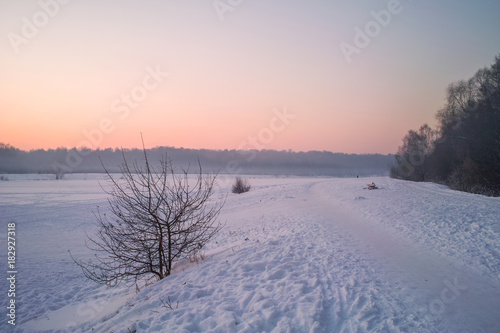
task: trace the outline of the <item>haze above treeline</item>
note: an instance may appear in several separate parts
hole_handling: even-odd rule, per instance
[[[145,150],[150,162],[158,164],[165,156],[172,161],[178,172],[186,168],[190,172],[199,172],[198,159],[204,172],[227,174],[295,175],[300,176],[327,176],[346,177],[388,175],[390,166],[394,163],[394,155],[370,154],[355,154],[335,153],[324,151],[294,152],[290,150],[226,150],[190,149],[161,146]],[[111,148],[94,150],[83,148],[60,148],[56,149],[23,151],[7,144],[0,143],[0,173],[54,173],[61,170],[65,173],[100,173],[106,170],[110,172],[119,172],[125,158],[130,166],[137,162],[141,167],[144,163],[144,151],[140,149],[126,149]]]

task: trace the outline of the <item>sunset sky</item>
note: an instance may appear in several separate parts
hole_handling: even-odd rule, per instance
[[[500,1],[404,0],[399,1],[281,0],[151,1],[42,0],[38,1],[0,1],[0,141],[22,149],[69,147],[139,147],[141,131],[148,147],[163,146],[218,149],[255,148],[302,151],[317,150],[351,153],[394,153],[406,132],[425,123],[436,126],[435,113],[444,105],[446,88],[451,82],[469,78],[480,68],[491,65],[500,51]]]

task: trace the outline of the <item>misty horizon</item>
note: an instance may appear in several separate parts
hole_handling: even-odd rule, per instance
[[[229,174],[249,174],[330,176],[349,177],[379,175],[388,175],[389,169],[394,163],[394,155],[370,154],[351,154],[316,151],[301,152],[269,150],[219,150],[178,148],[162,146],[146,149],[150,162],[157,164],[165,156],[172,161],[179,171],[191,167],[190,172],[196,172],[198,160],[205,171]],[[78,173],[87,172],[91,173],[104,172],[103,164],[109,172],[119,172],[125,158],[129,164],[144,159],[144,151],[140,148],[131,149],[125,148],[121,149],[111,148],[93,150],[89,149],[63,148],[45,150],[41,149],[28,151],[24,151],[6,144],[0,144],[0,173],[54,173],[57,169],[67,173]]]

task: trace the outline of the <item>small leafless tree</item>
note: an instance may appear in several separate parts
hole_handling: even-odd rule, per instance
[[[55,169],[54,167],[54,173],[56,177],[56,180],[62,180],[64,177],[66,173],[64,169],[60,167],[56,167]]]
[[[241,177],[237,177],[232,187],[232,192],[238,194],[244,193],[249,191],[251,187],[245,179],[244,181]]]
[[[98,209],[95,213],[99,227],[98,232],[92,237],[88,236],[87,247],[96,252],[94,259],[86,262],[72,258],[82,269],[86,277],[98,283],[113,286],[122,281],[135,283],[141,276],[160,280],[171,274],[173,262],[187,257],[198,251],[222,228],[216,221],[225,200],[212,200],[217,175],[203,175],[201,166],[198,161],[199,170],[195,176],[189,176],[187,169],[176,175],[171,161],[164,157],[157,171],[149,162],[146,150],[143,147],[145,166],[140,168],[136,162],[132,171],[125,158],[121,169],[122,179],[117,179],[106,170],[112,190],[104,190],[111,196],[108,200],[110,213],[106,214]]]

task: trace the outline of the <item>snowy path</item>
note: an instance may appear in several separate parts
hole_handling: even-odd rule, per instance
[[[0,189],[0,209],[10,221],[15,221],[23,240],[19,245],[20,257],[19,332],[47,331],[140,332],[496,332],[500,326],[500,237],[499,233],[500,199],[460,193],[435,184],[409,183],[386,178],[364,179],[335,179],[251,177],[252,191],[241,195],[230,194],[220,218],[226,226],[205,249],[205,259],[195,263],[180,263],[170,277],[142,290],[138,295],[130,288],[107,289],[88,282],[68,259],[67,248],[79,255],[87,255],[83,246],[85,232],[93,229],[95,224],[92,212],[96,205],[105,205],[106,199],[96,181],[75,179],[62,182],[7,182]],[[380,188],[376,191],[362,190],[363,186],[374,180]],[[0,331],[10,329],[1,321]]]
[[[492,332],[500,328],[500,291],[497,279],[491,279],[456,262],[451,258],[445,257],[435,251],[424,249],[409,238],[404,238],[367,217],[355,212],[352,207],[346,207],[329,195],[323,183],[313,185],[301,205],[293,205],[298,213],[314,213],[315,219],[323,222],[324,233],[327,237],[336,234],[347,234],[352,237],[349,241],[352,249],[369,261],[370,268],[374,274],[382,277],[386,284],[394,286],[392,292],[405,306],[405,312],[416,318],[422,315],[427,316],[426,321],[432,321],[435,329],[440,325],[443,330],[454,327],[452,331],[472,332],[481,329],[487,332]],[[450,314],[446,316],[439,316],[446,311],[448,306]],[[363,196],[354,200],[367,200]],[[444,325],[438,322],[444,321]]]

